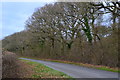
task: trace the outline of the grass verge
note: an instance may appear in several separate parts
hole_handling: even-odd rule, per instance
[[[120,70],[117,68],[113,68],[106,66],[98,65],[86,64],[74,62],[67,61],[59,60],[45,59],[36,58],[32,57],[23,57],[21,58],[26,58],[40,60],[48,61],[55,62],[64,63],[68,64],[72,64],[85,67],[98,69],[101,70],[109,71],[113,72],[117,72],[120,73]]]
[[[73,78],[67,75],[62,72],[58,71],[48,67],[43,64],[41,64],[39,63],[26,60],[19,59],[22,61],[33,67],[33,69],[32,69],[34,73],[32,76],[32,78]]]

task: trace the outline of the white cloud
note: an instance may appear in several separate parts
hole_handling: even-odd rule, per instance
[[[120,0],[0,0],[3,2],[49,2],[47,3],[52,2],[94,2],[107,1],[120,1]]]
[[[55,2],[57,0],[0,0],[3,2]]]
[[[12,34],[16,32],[20,32],[20,31],[24,30],[25,26],[25,22],[33,13],[35,9],[35,8],[44,6],[46,3],[47,2],[43,3],[45,2],[41,3],[41,2],[38,3],[34,2],[36,3],[32,2],[33,3],[25,2],[26,3],[22,2],[12,2],[8,3],[6,2],[2,4],[5,4],[1,7],[3,7],[3,10],[0,9],[1,11],[1,16],[3,16],[3,19],[0,18],[1,21],[0,21],[3,25],[0,24],[0,31],[1,29],[0,33],[1,31],[0,36],[0,40],[4,38],[4,37]]]
[[[0,35],[1,35],[2,35],[2,3],[0,3]],[[0,37],[0,41],[2,37],[0,36]]]

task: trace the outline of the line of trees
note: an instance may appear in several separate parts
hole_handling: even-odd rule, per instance
[[[48,4],[41,8],[37,8],[33,14],[26,22],[25,30],[14,34],[9,36],[2,40],[4,49],[10,51],[15,52],[19,55],[26,56],[32,56],[41,58],[66,60],[78,62],[102,65],[113,67],[118,67],[118,35],[120,19],[120,2],[57,2],[53,4]]]

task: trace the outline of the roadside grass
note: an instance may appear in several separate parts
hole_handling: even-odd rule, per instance
[[[120,73],[120,70],[117,68],[113,68],[106,66],[98,65],[86,64],[74,62],[69,61],[57,60],[47,59],[43,59],[31,57],[23,57],[21,58],[26,58],[40,60],[48,61],[55,62],[64,63],[68,64],[72,64],[85,67],[97,69],[102,70],[114,72],[116,72]]]
[[[27,60],[19,59],[22,61],[33,67],[33,69],[32,69],[34,73],[32,74],[32,78],[73,78],[69,76],[64,73],[53,69],[48,67],[43,64],[35,62],[34,62]]]

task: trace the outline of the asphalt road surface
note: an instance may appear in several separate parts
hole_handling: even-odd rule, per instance
[[[114,72],[99,70],[91,68],[84,67],[71,64],[67,64],[63,63],[53,62],[47,61],[37,60],[25,58],[19,58],[21,59],[28,60],[41,63],[49,67],[54,69],[65,73],[70,76],[74,78],[118,78],[118,73]]]

